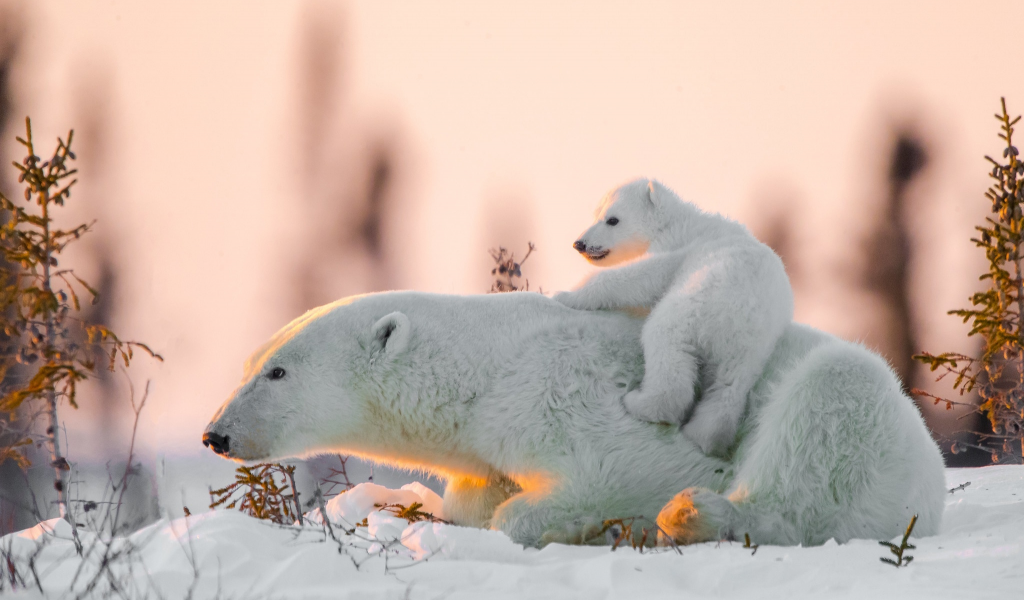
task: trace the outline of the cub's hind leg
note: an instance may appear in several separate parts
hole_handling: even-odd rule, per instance
[[[696,315],[696,324],[700,329],[694,337],[699,340],[701,357],[705,359],[704,390],[690,420],[683,428],[683,433],[694,442],[707,454],[722,455],[734,444],[739,424],[746,410],[748,394],[761,376],[770,357],[783,333],[792,320],[793,305],[791,289],[780,262],[773,256],[754,272],[742,265],[758,265],[757,255],[747,259],[741,252],[732,263],[737,267],[720,270],[721,278],[705,290],[703,312]]]
[[[734,443],[740,422],[746,410],[748,394],[756,382],[768,358],[768,351],[741,354],[727,358],[709,367],[709,384],[693,412],[692,418],[682,428],[683,434],[697,445],[706,455],[723,456]]]
[[[623,401],[628,412],[639,419],[652,422],[683,423],[693,404],[699,366],[695,341],[693,337],[695,308],[693,298],[682,293],[669,293],[652,311],[643,328],[642,339],[645,364],[645,374],[640,387],[626,394]]]

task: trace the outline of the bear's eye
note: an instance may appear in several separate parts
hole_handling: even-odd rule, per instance
[[[618,224],[619,223],[619,219],[615,217],[614,217],[607,219],[606,223],[610,226],[614,226]]]
[[[272,369],[268,375],[271,380],[275,380],[282,379],[286,373],[284,369],[279,367],[275,367],[277,368]]]

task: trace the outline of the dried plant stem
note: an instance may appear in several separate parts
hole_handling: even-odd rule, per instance
[[[319,484],[317,484],[314,493],[321,519],[331,539],[337,543],[340,543],[334,532],[333,528],[327,515],[324,499]]]
[[[296,518],[300,525],[303,523],[304,518],[299,497],[299,493],[295,482],[294,473],[294,469],[290,469],[285,471],[292,490],[292,499],[296,516]]]

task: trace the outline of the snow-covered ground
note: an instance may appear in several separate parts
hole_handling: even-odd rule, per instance
[[[667,548],[640,553],[630,548],[548,546],[541,550],[520,548],[501,533],[426,522],[411,524],[386,512],[374,512],[373,503],[423,503],[423,511],[440,513],[440,500],[432,491],[416,483],[394,491],[368,483],[333,499],[326,508],[331,521],[354,523],[366,518],[367,523],[350,536],[335,526],[336,542],[319,526],[281,527],[226,509],[154,524],[113,545],[116,552],[129,542],[136,548],[111,568],[112,578],[99,578],[95,593],[115,582],[127,597],[138,597],[193,598],[644,598],[922,598],[1024,598],[1024,466],[947,470],[949,488],[971,484],[948,496],[942,535],[914,540],[912,564],[897,569],[878,560],[890,553],[874,540],[858,540],[841,546],[831,541],[820,547],[760,547],[754,552],[738,543],[710,543],[682,548],[682,556]],[[66,522],[55,520],[0,539],[0,545],[24,566],[26,557],[38,550],[34,565],[48,595],[58,596],[69,588],[77,573],[76,591],[81,591],[97,571],[93,561],[81,568]],[[40,597],[38,590],[27,589],[11,597]],[[81,532],[82,543],[89,549],[93,534]]]

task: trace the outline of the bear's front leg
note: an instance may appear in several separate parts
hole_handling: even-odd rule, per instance
[[[514,541],[525,546],[539,547],[552,543],[605,545],[609,543],[603,531],[605,515],[597,514],[592,503],[586,503],[577,498],[570,498],[564,491],[551,490],[524,492],[514,496],[498,507],[491,522],[491,527],[504,532]],[[590,504],[590,510],[582,508]]]
[[[552,490],[525,492],[514,496],[497,508],[490,526],[504,532],[514,541],[525,546],[542,547],[551,543],[578,545],[610,545],[613,541],[612,535],[605,526],[606,519],[633,518],[639,516],[624,512],[623,505],[637,504],[619,497],[617,502],[609,502],[601,497],[610,493],[606,486],[579,496],[580,488],[576,486],[576,494],[571,493],[570,487]],[[643,523],[638,521],[633,530],[633,542],[654,545],[657,536],[650,534],[655,522]],[[647,538],[642,540],[644,527],[648,528]]]
[[[457,477],[449,479],[443,497],[443,506],[446,519],[457,525],[484,528],[489,527],[497,507],[521,490],[517,484],[501,474],[495,474],[488,479],[472,478],[468,477],[462,478]]]
[[[525,546],[534,547],[540,546],[542,536],[554,523],[559,521],[557,514],[559,513],[551,499],[550,492],[523,492],[512,497],[498,507],[491,521],[491,528],[502,531],[514,541]]]

